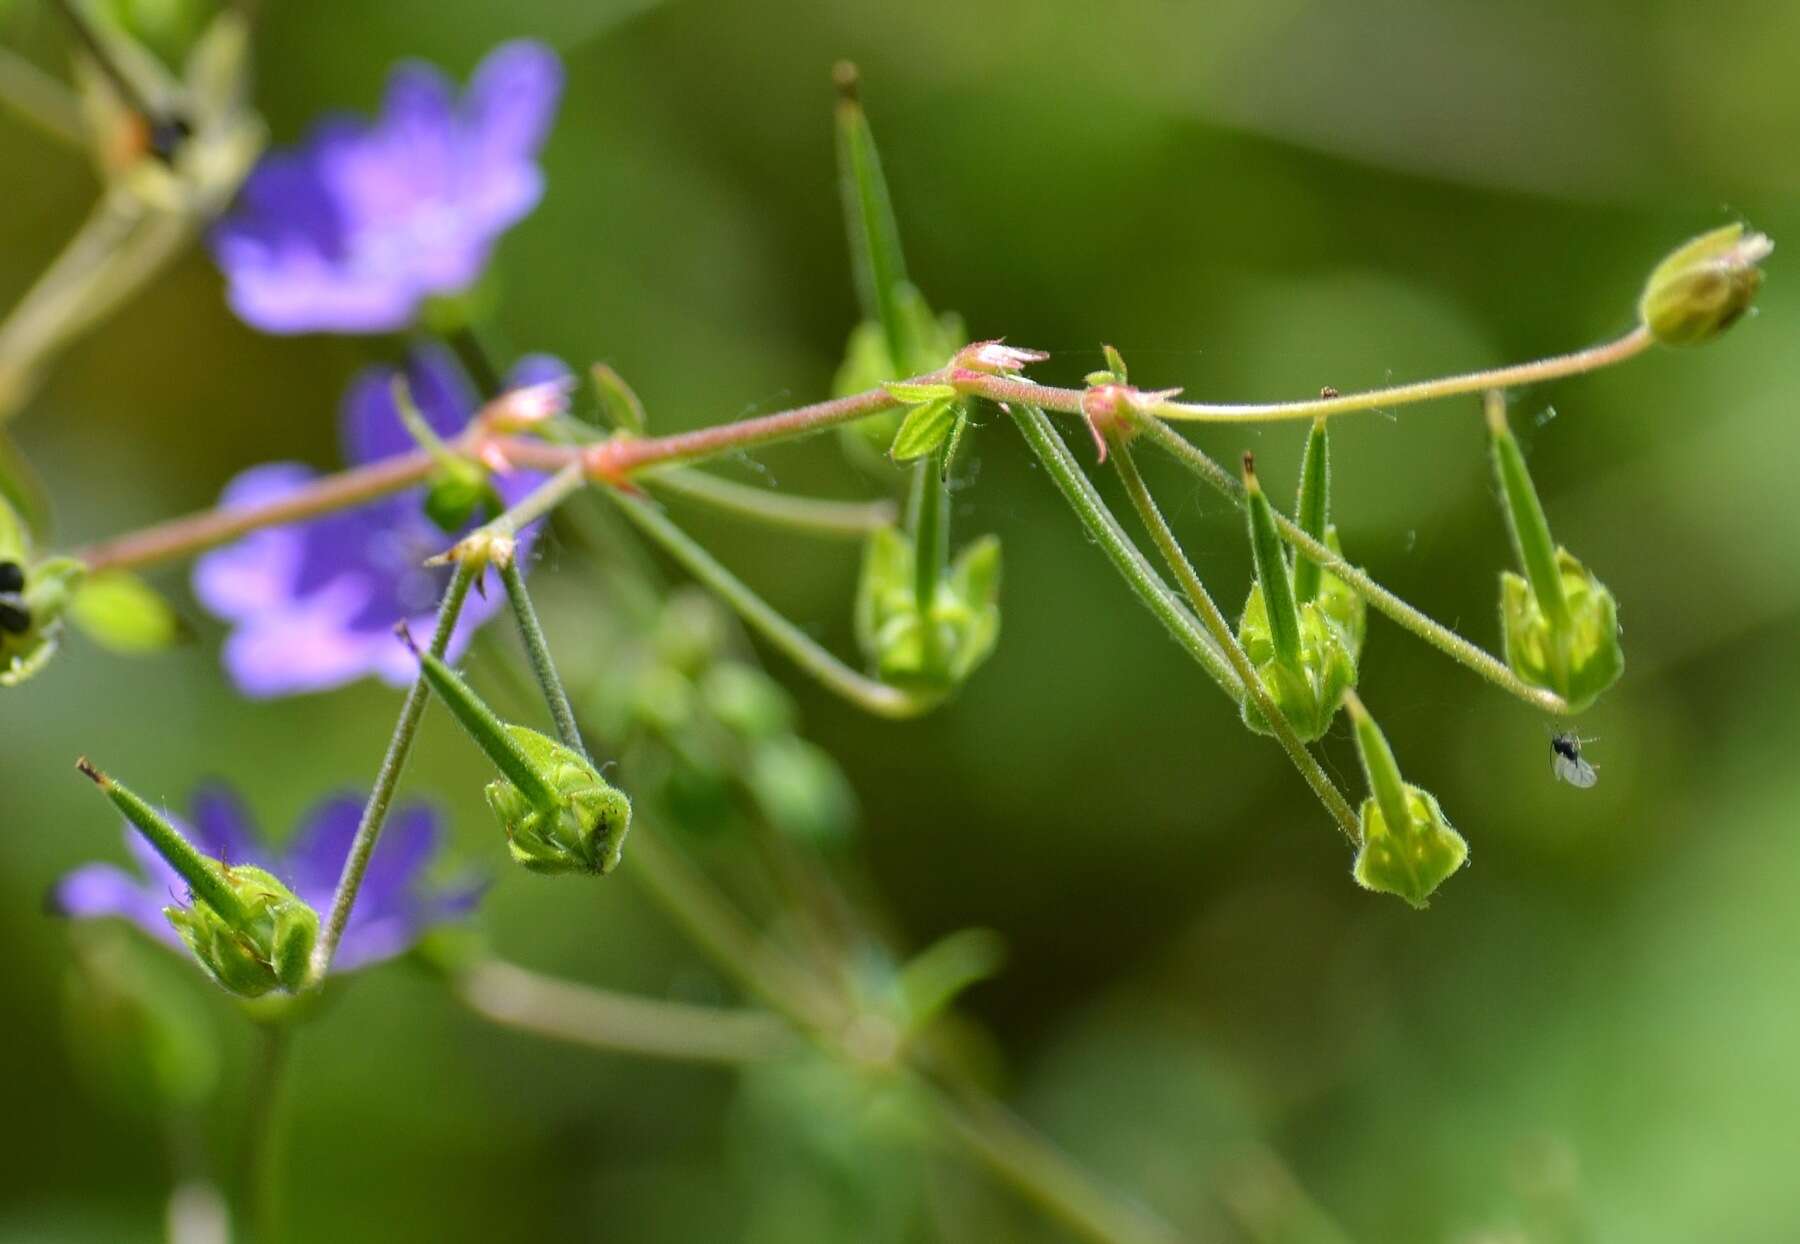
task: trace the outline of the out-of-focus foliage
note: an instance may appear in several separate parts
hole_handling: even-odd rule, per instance
[[[1010,1093],[1033,1123],[1200,1238],[1246,1238],[1245,1221],[1330,1222],[1355,1241],[1784,1240],[1800,1225],[1791,1167],[1799,868],[1799,526],[1779,469],[1800,457],[1800,290],[1776,250],[1754,315],[1717,342],[1515,398],[1515,426],[1556,536],[1602,572],[1629,634],[1630,668],[1580,726],[1601,780],[1588,792],[1552,780],[1547,722],[1373,618],[1358,678],[1408,776],[1437,795],[1473,858],[1424,913],[1346,884],[1351,855],[1295,776],[1132,602],[1010,433],[989,416],[953,480],[956,532],[1005,540],[1007,626],[979,676],[933,717],[899,726],[864,719],[768,660],[855,791],[867,861],[857,883],[906,947],[975,923],[1005,935],[1008,967],[965,1000],[994,1033]],[[1118,343],[1140,384],[1221,399],[1302,396],[1558,351],[1628,329],[1648,267],[1676,241],[1743,215],[1782,244],[1800,236],[1800,8],[1354,0],[1115,5],[1104,18],[1076,0],[619,3],[264,0],[256,96],[279,143],[334,106],[370,110],[390,62],[417,53],[462,76],[502,37],[537,34],[564,54],[569,96],[544,156],[546,199],[498,248],[496,340],[618,369],[662,432],[826,394],[857,316],[833,175],[832,62],[857,59],[908,249],[909,276],[980,336],[1054,350],[1044,378],[1075,385]],[[457,1009],[437,984],[396,964],[364,975],[297,1041],[288,1150],[294,1240],[606,1239],[612,1244],[741,1239],[792,1203],[782,1240],[842,1240],[843,1213],[878,1208],[903,1239],[1058,1239],[1039,1217],[898,1129],[879,1090],[790,1066],[761,1079],[591,1055],[491,1029]],[[66,1039],[65,992],[85,950],[39,908],[47,884],[118,837],[67,765],[88,750],[176,795],[219,773],[239,779],[264,824],[289,824],[325,785],[367,787],[398,703],[380,684],[266,705],[238,699],[219,672],[215,626],[196,643],[127,662],[66,631],[57,661],[0,701],[0,996],[12,1059],[0,1177],[0,1240],[151,1240],[169,1182],[163,1128]],[[65,355],[8,430],[59,503],[57,547],[211,504],[234,473],[271,457],[332,464],[340,394],[381,343],[257,337],[225,310],[218,274],[195,254]],[[1513,563],[1473,400],[1334,424],[1333,517],[1355,559],[1422,608],[1497,649],[1496,576]],[[499,875],[483,911],[490,940],[520,961],[580,979],[693,1000],[728,996],[634,890],[629,856],[601,893],[504,872],[467,741],[434,711],[403,785],[445,793],[461,850]],[[14,302],[92,204],[95,180],[84,160],[0,114],[0,302]],[[858,554],[682,512],[681,519],[759,590],[849,652]],[[1144,452],[1146,474],[1220,600],[1241,600],[1250,576],[1241,515]],[[214,989],[164,972],[183,1012],[219,1022],[221,1107],[192,1122],[178,1165],[233,1143],[249,1044]],[[872,486],[830,436],[761,456],[760,483],[846,497]],[[571,548],[560,534],[541,548],[544,625],[575,667],[594,603],[554,573]],[[1221,458],[1252,448],[1268,480],[1295,478],[1304,428],[1199,432]],[[63,46],[47,6],[0,5],[0,38],[52,66]],[[1341,716],[1324,748],[1352,789],[1357,757]],[[147,576],[191,616],[182,568]],[[198,1055],[171,1082],[213,1074]]]

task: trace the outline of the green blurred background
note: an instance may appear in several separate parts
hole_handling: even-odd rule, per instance
[[[1002,646],[954,704],[914,725],[866,721],[769,659],[856,785],[867,865],[904,947],[977,923],[1008,938],[1009,968],[966,1000],[1003,1049],[1007,1098],[1064,1147],[1202,1240],[1256,1238],[1227,1206],[1307,1195],[1331,1221],[1284,1238],[1377,1241],[1774,1241],[1799,1239],[1800,807],[1800,527],[1788,489],[1800,452],[1799,290],[1777,249],[1760,313],[1715,345],[1518,395],[1519,425],[1555,530],[1619,596],[1628,672],[1581,726],[1602,780],[1587,793],[1551,781],[1546,721],[1377,619],[1361,683],[1410,777],[1435,791],[1473,849],[1425,914],[1353,886],[1346,847],[1275,748],[1256,737],[1128,596],[1002,419],[980,430],[978,472],[956,498],[957,531],[1005,540]],[[497,334],[513,347],[610,361],[639,388],[659,431],[701,425],[822,395],[856,316],[833,181],[830,64],[857,59],[918,283],[974,333],[1055,351],[1044,378],[1073,383],[1114,342],[1142,383],[1224,400],[1304,396],[1558,352],[1626,330],[1642,275],[1676,241],[1741,215],[1778,240],[1800,239],[1800,5],[1441,0],[1224,0],[1218,3],[635,3],[268,0],[258,38],[258,102],[281,144],[329,107],[373,108],[388,64],[419,54],[462,76],[495,40],[534,33],[563,51],[570,84],[546,159],[548,197],[500,248]],[[463,1013],[423,971],[396,964],[367,974],[300,1038],[289,1106],[287,1210],[294,1240],[1064,1239],[1038,1215],[943,1161],[860,1230],[809,1227],[814,1173],[771,1140],[808,1127],[806,1104],[721,1070],[635,1062],[505,1034]],[[200,623],[198,643],[134,664],[76,642],[43,677],[0,700],[0,933],[9,1127],[0,1137],[0,1241],[155,1239],[168,1180],[162,1123],[78,1076],[62,1002],[71,930],[41,913],[45,888],[78,860],[120,857],[116,823],[68,769],[82,751],[177,806],[210,775],[239,783],[264,825],[284,830],[325,790],[368,783],[397,702],[382,686],[259,705],[233,695],[179,566],[154,573]],[[71,353],[13,428],[54,491],[65,545],[208,505],[234,471],[273,456],[332,464],[340,388],[383,342],[259,337],[229,315],[212,265],[197,252]],[[1336,508],[1347,552],[1416,604],[1491,647],[1505,539],[1471,399],[1339,424]],[[592,886],[505,873],[460,740],[434,715],[406,787],[442,794],[461,856],[498,874],[480,921],[498,950],[535,968],[655,995],[729,997],[624,875]],[[86,210],[96,183],[78,157],[1,118],[0,300],[16,297]],[[695,519],[721,557],[844,651],[856,551]],[[1151,479],[1220,599],[1241,600],[1248,561],[1236,512],[1150,456]],[[227,1055],[202,1134],[223,1155],[236,1135],[249,1047],[245,1026],[196,978],[182,986]],[[847,496],[867,487],[828,438],[764,456],[780,487]],[[1268,478],[1292,478],[1300,428],[1200,433],[1221,456],[1254,448]],[[46,45],[51,15],[21,2],[4,10],[9,41]],[[877,1147],[847,1159],[850,1181],[915,1183]],[[1326,750],[1353,790],[1356,762],[1341,725]],[[560,646],[581,647],[578,608],[548,618]]]

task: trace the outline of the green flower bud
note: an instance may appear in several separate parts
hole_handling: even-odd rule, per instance
[[[873,531],[867,542],[855,610],[855,629],[859,643],[880,678],[895,686],[947,692],[966,679],[989,656],[998,638],[1000,547],[997,537],[983,537],[967,546],[936,585],[929,610],[921,611],[915,573],[916,548],[896,528]]]
[[[485,787],[486,799],[505,831],[513,858],[529,870],[546,873],[607,873],[619,863],[632,809],[628,797],[605,781],[593,764],[578,751],[530,729],[502,722],[468,685],[434,653],[418,652],[424,679],[504,776]]]
[[[503,503],[484,470],[466,459],[452,458],[442,462],[434,472],[426,492],[424,507],[427,516],[445,533],[455,533],[468,523],[479,509],[484,519],[491,519],[503,509]]]
[[[54,656],[68,609],[85,574],[85,566],[71,558],[51,558],[28,567],[0,555],[0,687],[14,686],[35,675]]]
[[[1344,597],[1344,585],[1324,575],[1317,595],[1303,603],[1296,603],[1292,573],[1266,497],[1257,481],[1251,456],[1245,455],[1248,524],[1258,580],[1249,593],[1238,627],[1238,639],[1274,701],[1298,737],[1309,742],[1324,736],[1346,692],[1355,684],[1364,623],[1362,611]],[[1241,707],[1243,723],[1257,733],[1273,733],[1253,698],[1246,696]],[[1323,590],[1327,579],[1336,585],[1329,593]]]
[[[274,990],[297,991],[306,980],[311,952],[318,933],[318,915],[271,874],[253,866],[228,864],[202,855],[167,819],[127,788],[98,771],[84,758],[77,764],[190,888],[190,905],[164,908],[165,916],[200,963],[222,987],[243,998],[257,998]]]
[[[1372,795],[1361,805],[1361,842],[1354,865],[1354,878],[1366,889],[1397,895],[1416,908],[1424,908],[1437,887],[1468,860],[1468,845],[1447,820],[1433,794],[1402,781],[1395,759],[1384,736],[1353,691],[1344,700],[1354,724],[1357,746]]]
[[[1574,711],[1585,708],[1621,675],[1624,664],[1614,597],[1568,550],[1555,544],[1518,445],[1507,424],[1503,401],[1498,394],[1489,394],[1486,411],[1496,468],[1515,551],[1525,574],[1502,573],[1501,615],[1506,661],[1522,680],[1560,695]]]
[[[1747,232],[1740,222],[1695,237],[1668,256],[1651,272],[1639,305],[1640,321],[1660,343],[1671,345],[1695,345],[1711,339],[1734,323],[1750,306],[1764,279],[1759,264],[1772,252],[1773,242],[1761,233]]]

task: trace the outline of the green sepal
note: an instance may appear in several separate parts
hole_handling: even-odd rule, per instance
[[[945,397],[926,401],[910,408],[898,429],[889,450],[889,457],[896,462],[910,461],[933,454],[946,443],[961,418],[961,404],[953,398]]]
[[[163,910],[167,919],[206,971],[226,990],[241,997],[256,998],[278,989],[294,993],[304,985],[319,924],[319,916],[270,873],[252,866],[214,864],[242,910],[237,919],[229,919],[196,894],[188,907],[171,906]]]
[[[1446,819],[1434,795],[1415,786],[1405,786],[1407,817],[1402,830],[1394,833],[1376,799],[1366,798],[1360,811],[1362,844],[1357,853],[1353,873],[1356,881],[1366,889],[1395,895],[1422,910],[1437,887],[1467,862],[1468,844]]]
[[[68,607],[68,619],[87,636],[111,651],[126,655],[139,655],[163,650],[185,639],[189,633],[187,626],[165,599],[139,577],[123,571],[108,571],[82,579],[75,588]]]
[[[605,781],[593,764],[577,751],[526,727],[506,724],[505,729],[523,755],[556,795],[548,807],[523,793],[518,786],[503,777],[485,787],[486,800],[505,830],[512,859],[531,871],[548,874],[605,874],[618,865],[630,824],[631,804],[626,795]]]
[[[86,573],[85,565],[72,558],[50,558],[22,570],[24,582],[21,591],[6,593],[0,607],[6,610],[6,623],[0,623],[0,687],[16,686],[37,674],[55,653],[71,599]],[[23,618],[24,629],[12,629]]]
[[[966,546],[937,585],[928,612],[919,608],[913,544],[898,530],[890,527],[872,532],[866,544],[855,609],[856,639],[880,678],[892,685],[921,690],[948,691],[968,677],[994,649],[999,629],[1000,544],[997,537],[987,535]]]
[[[1639,312],[1643,324],[1660,343],[1680,346],[1700,344],[1716,336],[1737,321],[1751,306],[1764,278],[1759,265],[1774,247],[1764,234],[1749,232],[1739,222],[1699,235],[1670,254],[1651,272],[1640,301]]]
[[[1339,593],[1327,591],[1298,608],[1298,660],[1293,665],[1278,658],[1260,583],[1251,587],[1237,630],[1238,639],[1270,695],[1298,737],[1309,743],[1326,734],[1347,690],[1356,686],[1363,622],[1360,599],[1350,592],[1348,603]],[[1241,705],[1242,721],[1257,734],[1273,733],[1253,697],[1245,696]],[[1332,575],[1325,579],[1343,586]]]
[[[6,432],[0,427],[0,560],[24,561],[29,559],[32,542],[46,540],[51,521],[50,505],[46,491],[31,466]]]
[[[1359,659],[1366,636],[1367,622],[1367,601],[1341,578],[1321,567],[1319,587],[1311,603],[1336,624],[1353,661]],[[1342,549],[1335,525],[1327,525],[1322,542],[1335,554],[1342,558]],[[1298,578],[1298,563],[1305,560],[1296,550],[1296,578]]]
[[[1622,675],[1624,664],[1615,597],[1567,549],[1558,547],[1555,556],[1567,621],[1559,628],[1547,615],[1527,580],[1514,572],[1502,572],[1501,611],[1504,655],[1510,668],[1525,682],[1557,693],[1574,712],[1586,708]]]

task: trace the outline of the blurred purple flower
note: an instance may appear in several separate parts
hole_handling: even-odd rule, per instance
[[[462,917],[474,909],[483,887],[468,883],[446,887],[429,886],[423,878],[439,840],[438,816],[428,805],[414,804],[394,808],[374,851],[333,964],[334,971],[349,971],[399,955],[416,943],[430,926]],[[285,853],[273,851],[258,838],[238,797],[219,785],[195,793],[192,823],[175,822],[201,851],[230,865],[247,864],[268,870],[322,915],[329,907],[363,809],[363,799],[347,794],[326,799],[305,818]],[[138,875],[108,863],[89,863],[62,877],[49,896],[53,910],[73,918],[122,917],[173,948],[184,946],[162,910],[189,902],[186,884],[128,824],[125,844],[138,865]]]
[[[392,71],[380,117],[373,124],[342,115],[319,123],[300,148],[270,153],[251,173],[233,210],[212,232],[212,249],[228,280],[230,305],[245,322],[270,333],[394,331],[409,326],[423,298],[465,290],[480,276],[496,238],[533,209],[542,193],[542,175],[535,162],[561,93],[563,71],[553,51],[534,41],[515,41],[494,49],[478,67],[460,101],[443,75],[428,64],[404,63]]]
[[[205,608],[234,626],[223,650],[224,665],[241,692],[259,698],[323,690],[374,675],[394,685],[408,685],[417,674],[417,662],[394,637],[394,626],[404,619],[416,633],[429,634],[451,570],[421,564],[454,542],[423,513],[424,489],[414,489],[299,524],[261,530],[196,560],[193,575],[194,594]],[[394,406],[391,385],[396,369],[379,366],[353,380],[344,402],[342,435],[347,458],[361,464],[416,449]],[[404,369],[415,403],[429,424],[447,441],[459,435],[478,408],[478,399],[450,354],[436,347],[415,349]],[[300,463],[269,463],[244,471],[227,485],[220,503],[226,507],[266,504],[307,484],[316,473]],[[448,659],[456,661],[476,629],[501,606],[496,574],[489,569],[467,600],[450,642]],[[558,360],[534,355],[514,368],[512,383],[532,384],[569,374]],[[543,478],[526,471],[495,477],[495,488],[508,505],[520,499]],[[520,555],[528,555],[537,524],[520,533]]]

